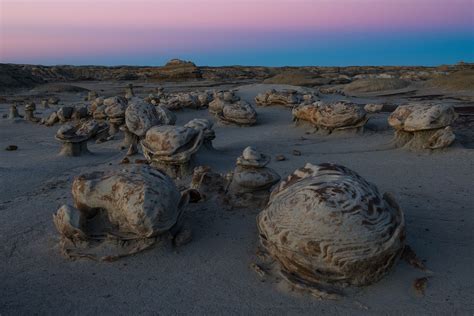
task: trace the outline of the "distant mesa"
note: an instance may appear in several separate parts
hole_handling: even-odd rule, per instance
[[[196,67],[195,63],[194,63],[190,61],[186,61],[179,59],[171,59],[166,63],[165,67]]]
[[[191,61],[186,61],[179,59],[172,59],[167,62],[165,66],[160,69],[153,77],[156,79],[169,79],[173,80],[194,79],[198,79],[202,78],[202,74],[200,69]]]

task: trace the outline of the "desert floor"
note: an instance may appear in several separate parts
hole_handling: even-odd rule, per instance
[[[81,173],[97,170],[124,168],[120,163],[125,154],[120,148],[121,139],[88,145],[93,155],[80,157],[58,157],[60,145],[54,138],[58,126],[48,127],[25,122],[14,123],[0,118],[0,315],[35,314],[171,314],[180,313],[219,314],[389,314],[472,314],[474,310],[474,245],[474,146],[468,141],[438,153],[416,153],[389,147],[393,132],[386,122],[389,113],[372,114],[368,129],[363,135],[335,135],[323,136],[310,133],[307,126],[294,126],[289,108],[275,107],[256,107],[260,122],[254,127],[215,126],[214,151],[199,152],[196,157],[197,165],[208,165],[220,173],[234,169],[236,159],[245,147],[251,145],[273,157],[282,153],[288,160],[272,162],[268,165],[284,177],[306,163],[334,162],[347,166],[378,186],[380,192],[392,192],[404,211],[407,229],[407,242],[433,273],[427,274],[401,261],[389,275],[375,285],[349,290],[347,296],[339,300],[319,300],[307,294],[294,291],[271,278],[261,280],[250,266],[256,259],[258,240],[256,221],[257,209],[235,210],[230,211],[198,203],[189,207],[187,215],[193,231],[193,242],[176,249],[165,243],[145,252],[110,263],[85,260],[70,261],[61,256],[58,245],[58,235],[52,221],[52,215],[62,203],[72,203],[70,190],[73,178]],[[244,83],[236,86],[239,96],[253,104],[255,95],[275,86]],[[105,95],[116,95],[123,87],[124,83],[85,82],[75,84],[94,89]],[[211,118],[207,110],[184,110],[177,113],[179,126],[196,117]],[[429,276],[425,296],[417,295],[412,286],[415,278]],[[84,94],[59,94],[63,104],[82,102]],[[140,96],[146,96],[147,84],[134,83]],[[384,102],[396,104],[404,102],[399,96],[385,97]],[[168,84],[167,89],[190,90],[197,88]],[[17,152],[2,150],[11,143],[18,146]],[[0,115],[7,113],[9,104],[0,104]],[[354,98],[359,103],[381,100],[369,98]],[[301,151],[301,156],[292,155],[294,149]],[[133,158],[144,159],[140,154]],[[332,95],[324,99],[340,97]]]

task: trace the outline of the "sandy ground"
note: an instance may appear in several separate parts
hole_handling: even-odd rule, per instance
[[[408,315],[431,314],[451,314],[472,315],[474,311],[474,274],[472,268],[474,260],[474,150],[460,145],[437,154],[421,154],[386,148],[393,134],[385,123],[388,113],[376,114],[370,124],[378,131],[368,131],[364,135],[322,136],[307,133],[309,128],[292,124],[290,109],[279,107],[257,107],[260,124],[250,127],[216,126],[215,152],[199,152],[196,163],[209,166],[220,172],[230,171],[242,150],[250,144],[273,156],[283,153],[288,160],[279,162],[273,160],[269,165],[283,177],[307,163],[335,162],[350,167],[384,191],[393,192],[406,215],[408,243],[433,273],[429,278],[425,296],[420,298],[412,288],[413,280],[426,274],[401,261],[388,276],[375,285],[350,291],[348,296],[338,301],[320,301],[306,294],[292,291],[269,279],[262,281],[249,266],[256,258],[255,253],[257,246],[256,209],[227,211],[201,203],[189,207],[188,215],[193,231],[193,242],[177,249],[165,244],[134,256],[111,263],[102,263],[85,260],[68,261],[59,254],[58,238],[51,216],[62,203],[71,203],[70,189],[73,177],[88,171],[123,168],[119,163],[126,153],[119,149],[120,140],[88,145],[94,155],[74,158],[58,157],[59,145],[53,137],[58,127],[45,127],[24,122],[14,123],[0,118],[0,315],[37,314],[287,314],[399,314]],[[270,85],[247,85],[239,88],[238,95],[251,102],[257,93],[268,89]],[[206,110],[177,112],[179,125],[196,117],[211,118]],[[80,102],[82,94],[60,95],[65,103]],[[10,152],[2,149],[13,143],[20,149]],[[103,83],[104,91],[113,95],[112,85]],[[294,148],[302,152],[301,156],[292,156]],[[3,103],[0,114],[6,113],[8,106]],[[360,104],[374,100],[359,99]],[[85,83],[86,88],[98,83]]]

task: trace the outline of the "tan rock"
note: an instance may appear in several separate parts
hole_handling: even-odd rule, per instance
[[[413,104],[399,106],[389,117],[388,122],[395,130],[393,144],[398,147],[403,147],[410,150],[441,149],[450,146],[455,140],[455,135],[450,125],[456,120],[457,115],[453,107],[445,105]]]
[[[362,286],[370,284],[379,280],[390,271],[400,256],[404,247],[405,235],[405,226],[403,213],[394,200],[389,194],[381,195],[374,185],[366,181],[355,172],[342,166],[331,164],[312,165],[308,163],[304,168],[298,169],[272,191],[268,205],[257,217],[257,221],[261,243],[268,252],[278,263],[285,277],[297,286],[312,289],[323,298],[340,292],[340,288],[347,285]]]
[[[257,114],[254,108],[246,101],[241,100],[234,103],[225,104],[223,108],[221,113],[216,116],[221,123],[226,124],[233,124],[243,126],[248,126],[253,125],[257,123]]]
[[[144,250],[154,244],[159,237],[179,227],[179,221],[189,199],[189,192],[180,194],[172,180],[163,173],[147,166],[140,166],[112,173],[96,172],[79,176],[73,181],[72,194],[76,208],[68,206],[62,206],[54,216],[54,222],[63,240],[63,250],[70,257],[91,257],[95,259],[112,260]],[[108,235],[114,238],[103,238]]]
[[[236,167],[232,173],[230,183],[228,189],[228,196],[231,203],[234,207],[263,207],[266,203],[270,194],[270,188],[281,179],[280,177],[273,169],[266,167],[270,160],[269,156],[262,154],[252,147],[248,147],[244,149],[242,156],[238,157]]]
[[[145,137],[141,142],[143,152],[148,161],[155,167],[166,171],[169,176],[176,178],[180,178],[191,173],[191,160],[192,156],[200,147],[203,141],[203,131],[192,128],[186,127],[163,125],[165,126],[154,126],[148,130]]]

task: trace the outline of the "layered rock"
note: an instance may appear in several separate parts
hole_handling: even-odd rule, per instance
[[[156,168],[164,170],[169,175],[174,178],[180,178],[189,175],[192,170],[192,164],[191,159],[194,153],[198,151],[203,141],[203,131],[189,127],[173,126],[166,125],[162,126],[154,126],[148,130],[145,137],[141,142],[143,152],[148,161]]]
[[[78,133],[78,129],[74,126],[66,124],[59,128],[56,134],[55,138],[62,143],[62,147],[59,155],[66,156],[81,156],[90,153],[87,147],[87,142],[91,136],[83,133]]]
[[[270,157],[259,152],[254,147],[246,147],[242,154],[237,160],[237,165],[232,173],[230,183],[228,187],[228,196],[231,203],[234,207],[262,207],[267,203],[270,192],[270,188],[280,180],[280,176],[272,169],[265,166],[270,162]]]
[[[394,144],[398,147],[403,147],[412,150],[431,150],[445,148],[451,145],[455,140],[455,135],[450,125],[457,119],[457,114],[452,106],[436,104],[435,105],[427,104],[411,104],[399,106],[389,117],[388,122],[395,130]]]
[[[292,108],[297,105],[304,104],[311,104],[315,102],[317,98],[314,94],[307,93],[307,94],[300,93],[296,90],[290,89],[278,91],[274,89],[269,90],[264,93],[258,94],[255,98],[256,104],[261,106],[280,105]]]
[[[357,132],[362,131],[364,126],[368,119],[365,110],[357,105],[356,104],[344,101],[339,101],[337,102],[328,103],[322,102],[317,102],[312,105],[303,105],[295,108],[292,113],[295,120],[307,120],[319,131],[326,133],[331,133],[335,131],[348,131]]]
[[[135,98],[130,101],[125,112],[125,128],[122,130],[126,133],[125,144],[130,143],[129,146],[128,155],[136,154],[137,150],[138,140],[144,137],[147,131],[152,127],[156,125],[160,125],[162,123],[154,105],[149,104],[138,98]]]
[[[257,217],[257,221],[261,244],[278,264],[284,277],[296,286],[310,290],[316,296],[330,298],[341,293],[341,288],[347,286],[364,286],[378,281],[391,270],[399,258],[404,248],[405,236],[405,226],[403,213],[393,198],[388,194],[381,195],[376,187],[348,168],[332,164],[313,165],[308,163],[304,168],[298,169],[272,191],[268,205]]]
[[[98,172],[81,175],[75,178],[72,187],[72,193],[75,207],[63,205],[53,217],[55,225],[61,236],[63,252],[70,258],[83,257],[104,260],[112,260],[141,251],[153,245],[160,237],[171,232],[175,235],[179,232],[181,216],[189,200],[189,192],[180,193],[171,179],[163,173],[147,166],[141,166],[110,173]]]

